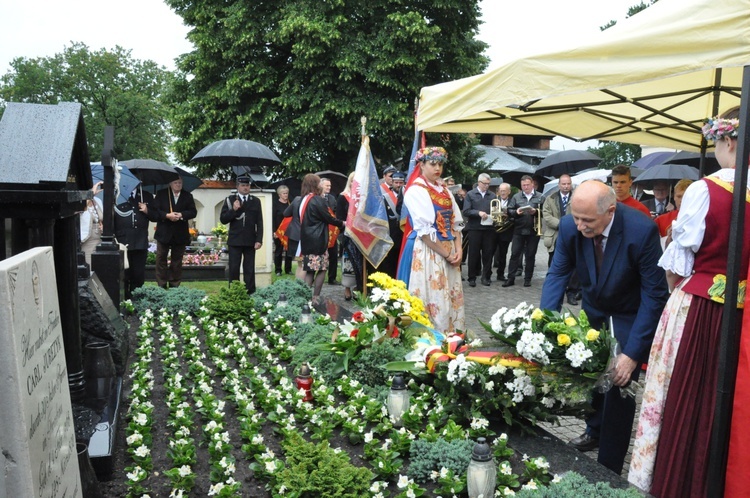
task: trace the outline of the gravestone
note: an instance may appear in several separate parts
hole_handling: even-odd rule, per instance
[[[55,276],[55,268],[52,247],[36,247],[0,262],[0,380],[0,452],[3,456],[3,464],[4,494],[9,497],[82,497],[82,491],[79,473],[75,436]]]

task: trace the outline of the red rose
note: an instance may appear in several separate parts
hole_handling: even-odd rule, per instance
[[[353,329],[350,333],[350,337],[352,338],[356,338],[358,334],[359,330],[357,329]]]
[[[357,311],[352,315],[352,319],[356,322],[364,322],[365,320],[365,316],[363,312],[361,311]]]

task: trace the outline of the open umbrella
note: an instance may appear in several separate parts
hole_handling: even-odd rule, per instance
[[[652,167],[646,170],[635,179],[633,183],[645,184],[648,189],[653,182],[659,180],[668,181],[672,183],[685,178],[692,180],[699,180],[699,174],[696,168],[687,165],[673,164],[660,164]]]
[[[174,168],[182,179],[183,181],[183,190],[191,192],[204,183],[198,176],[180,167],[176,166]],[[144,187],[145,190],[155,194],[157,191],[168,187],[169,183],[165,183],[161,184],[157,184]]]
[[[236,166],[232,166],[232,170],[237,176],[244,175],[249,177],[252,183],[257,184],[265,184],[269,182],[268,177],[264,173],[262,167],[258,166]]]
[[[601,159],[596,155],[588,151],[572,149],[558,152],[549,155],[543,159],[536,169],[535,173],[539,175],[558,177],[563,174],[574,174],[581,171],[597,167]]]
[[[130,194],[139,184],[140,180],[133,175],[128,168],[121,163],[118,163],[117,167],[119,171],[120,175],[118,196],[115,202],[117,204],[127,201]],[[104,173],[103,168],[100,162],[92,163],[91,164],[92,179],[94,184],[104,180]],[[99,192],[98,196],[103,199],[103,192]]]
[[[662,162],[666,164],[685,164],[699,169],[700,165],[700,153],[687,151],[679,151],[672,154]],[[704,165],[704,175],[710,174],[720,169],[720,165],[716,159],[714,152],[706,153]]]
[[[648,154],[635,161],[631,166],[643,169],[647,169],[658,164],[662,164],[666,163],[668,159],[674,155],[674,152],[670,151],[661,151]]]
[[[129,168],[132,173],[139,179],[143,185],[156,185],[167,184],[181,177],[174,167],[164,162],[148,159],[131,159],[131,160],[119,162]]]
[[[214,142],[201,149],[192,159],[193,161],[226,166],[270,166],[281,164],[281,160],[277,156],[271,149],[264,145],[253,141],[241,139],[228,139]]]

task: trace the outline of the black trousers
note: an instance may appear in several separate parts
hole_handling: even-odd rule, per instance
[[[634,398],[629,396],[622,397],[619,387],[614,387],[605,394],[593,392],[592,405],[595,411],[586,420],[586,433],[592,437],[599,439],[599,445],[598,462],[618,474],[621,473],[625,458],[630,442],[636,407],[636,402]],[[641,370],[641,363],[638,363],[631,376],[631,381],[637,381]]]
[[[274,239],[274,266],[276,274],[281,274],[282,270],[282,258],[284,265],[284,269],[283,271],[287,274],[291,274],[292,262],[292,256],[289,250],[284,258],[283,256],[284,250],[283,245],[279,239]]]
[[[507,234],[496,234],[496,247],[494,257],[494,267],[497,268],[497,274],[498,278],[502,278],[504,276],[507,264],[508,252],[513,238],[508,239]]]
[[[492,273],[492,260],[495,249],[496,232],[493,230],[469,230],[468,233],[468,280],[475,280],[478,275],[481,275],[482,280],[490,280]]]
[[[244,280],[247,291],[250,295],[256,291],[255,278],[255,251],[254,246],[229,246],[228,249],[229,262],[228,260],[229,281],[239,281],[240,277],[240,265],[241,263],[244,276]]]
[[[526,235],[518,233],[514,233],[512,244],[511,257],[508,273],[508,280],[514,280],[516,271],[522,263],[522,258],[525,258],[525,268],[524,281],[530,281],[533,275],[536,254],[539,244],[540,237],[534,233]]]
[[[148,252],[147,248],[142,250],[127,250],[128,265],[129,267],[125,272],[125,280],[124,284],[125,290],[125,298],[130,299],[134,290],[144,285],[145,279],[145,269]]]
[[[165,244],[157,241],[156,264],[155,271],[157,283],[160,287],[165,288],[169,285],[169,287],[179,287],[182,275],[182,260],[187,246],[180,244],[175,245]],[[166,263],[169,258],[171,261],[169,265]]]
[[[337,276],[338,268],[338,256],[339,252],[338,243],[338,239],[332,248],[328,249],[329,264],[328,273],[328,282],[331,283],[335,282]]]

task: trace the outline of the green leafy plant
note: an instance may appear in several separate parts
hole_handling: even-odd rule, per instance
[[[278,303],[280,294],[284,294],[288,303],[287,307],[291,308],[300,309],[305,304],[309,302],[312,296],[312,290],[301,281],[294,279],[282,279],[276,281],[271,285],[256,291],[254,295],[256,306],[260,307],[265,303],[269,303],[274,304]]]
[[[286,464],[284,468],[273,475],[272,483],[274,495],[281,494],[282,488],[288,492],[292,490],[299,496],[351,497],[356,498],[367,496],[373,474],[365,468],[354,466],[346,453],[333,451],[326,440],[317,444],[308,442],[295,432],[290,432],[282,445],[286,454]]]

